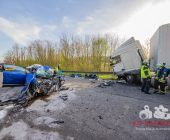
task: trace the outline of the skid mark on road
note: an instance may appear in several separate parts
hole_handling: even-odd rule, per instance
[[[125,110],[123,114],[119,116],[119,118],[116,122],[114,126],[115,128],[121,120],[125,115],[129,109],[131,107],[127,105],[123,106],[125,107]]]

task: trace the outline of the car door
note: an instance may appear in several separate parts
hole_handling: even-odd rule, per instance
[[[3,86],[7,86],[8,84],[8,86],[13,85],[17,85],[15,86],[20,85],[25,85],[26,77],[26,70],[24,68],[17,66],[13,65],[13,67],[10,65],[9,67],[7,64],[3,66],[6,68],[10,67],[11,69],[11,71],[3,71]]]

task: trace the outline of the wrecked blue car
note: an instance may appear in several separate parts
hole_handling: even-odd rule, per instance
[[[64,84],[65,80],[64,76],[60,76],[57,74],[55,74],[53,69],[51,68],[53,67],[43,66],[32,67],[31,71],[27,71],[27,70],[21,67],[14,65],[12,66],[10,66],[12,71],[3,71],[3,86],[12,86],[25,85],[25,86],[21,91],[21,96],[15,99],[12,99],[12,102],[16,102],[20,101],[24,99],[27,99],[27,101],[32,98],[40,94],[43,95],[48,95],[54,91],[60,91],[61,86]],[[8,66],[9,65],[4,66],[7,68]]]

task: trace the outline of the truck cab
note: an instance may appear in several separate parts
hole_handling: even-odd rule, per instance
[[[111,53],[110,58],[110,64],[112,65],[113,73],[113,74],[118,76],[119,79],[123,78],[125,80],[129,83],[138,82],[136,81],[141,81],[140,74],[141,73],[140,71],[142,64],[143,60],[147,59],[146,58],[145,54],[139,41],[135,40],[134,37],[131,37],[130,39],[125,42],[120,46],[113,52]]]

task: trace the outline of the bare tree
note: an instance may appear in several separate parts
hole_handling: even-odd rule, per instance
[[[17,44],[14,45],[10,50],[5,53],[4,54],[4,60],[7,61],[11,61],[11,60],[15,61],[15,63],[24,67],[30,65],[37,63],[54,67],[58,64],[61,64],[61,66],[63,70],[67,70],[98,71],[102,71],[111,70],[111,68],[109,64],[109,59],[110,53],[114,51],[124,40],[115,34],[109,34],[87,35],[83,36],[85,37],[76,36],[72,34],[68,34],[64,33],[60,36],[60,38],[59,42],[55,42],[47,40],[37,40],[30,42],[28,46],[22,47]]]

